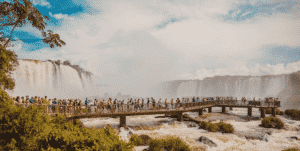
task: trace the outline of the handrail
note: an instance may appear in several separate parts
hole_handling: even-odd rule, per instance
[[[134,103],[128,104],[111,104],[110,106],[107,104],[103,105],[99,105],[95,106],[94,104],[88,105],[83,104],[81,105],[68,105],[64,104],[60,105],[56,104],[42,104],[34,103],[36,104],[28,103],[15,103],[16,106],[25,107],[32,105],[39,107],[46,107],[43,114],[54,114],[58,112],[67,115],[75,115],[86,114],[97,113],[101,114],[108,113],[124,113],[137,112],[160,111],[166,111],[180,109],[186,110],[190,110],[199,109],[196,107],[201,107],[206,105],[221,106],[228,106],[228,107],[232,106],[239,107],[237,106],[245,107],[243,106],[254,107],[280,107],[280,101],[269,102],[265,101],[250,101],[246,102],[241,100],[228,100],[222,101],[216,100],[218,101],[203,101],[199,102],[181,103],[163,103],[165,102],[157,103],[152,102],[148,103],[132,104]]]

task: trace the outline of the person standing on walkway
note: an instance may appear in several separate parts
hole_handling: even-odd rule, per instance
[[[140,108],[140,99],[138,99],[137,102],[137,112]]]
[[[142,98],[142,105],[141,107],[144,111],[144,98]]]
[[[153,99],[153,107],[154,111],[156,107],[156,101],[157,100]]]
[[[168,100],[166,98],[164,103],[165,105],[165,109],[169,108],[168,107],[168,103],[167,105]]]
[[[150,107],[150,100],[151,99],[147,98],[147,109],[150,109],[149,105]]]

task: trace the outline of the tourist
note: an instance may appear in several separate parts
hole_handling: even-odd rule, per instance
[[[153,102],[153,108],[155,111],[156,105],[156,100],[152,98]]]
[[[147,98],[147,109],[150,109],[149,104],[150,106],[150,100],[151,99]]]
[[[98,100],[95,99],[94,102],[94,111],[96,114],[98,107]]]
[[[137,112],[139,110],[140,106],[140,99],[138,99],[137,102]]]
[[[161,99],[159,99],[158,104],[158,108],[161,108]]]
[[[54,114],[56,110],[56,106],[58,102],[57,101],[55,97],[52,103],[53,104],[52,111]]]
[[[129,107],[131,102],[130,101],[132,100],[128,99],[127,104],[127,111],[131,110],[130,109],[130,107]]]
[[[171,102],[171,108],[173,109],[174,108],[173,104],[174,102],[172,97]]]
[[[125,100],[123,99],[121,103],[121,111],[124,112],[124,108]]]
[[[142,98],[142,104],[141,108],[144,109],[144,98]]]
[[[166,98],[164,104],[165,102],[165,109],[169,108],[168,107],[167,103],[167,99]]]

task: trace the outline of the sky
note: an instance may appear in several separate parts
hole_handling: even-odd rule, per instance
[[[143,87],[156,84],[165,81],[184,79],[201,79],[218,75],[267,75],[292,73],[300,70],[300,26],[299,11],[300,5],[298,0],[190,0],[130,0],[126,1],[104,0],[34,0],[32,4],[43,14],[49,17],[48,25],[45,30],[49,29],[57,33],[66,42],[66,46],[52,49],[41,41],[42,37],[40,32],[29,25],[16,29],[13,34],[14,40],[12,49],[16,52],[19,58],[43,60],[68,60],[73,64],[77,64],[94,74],[95,84],[102,85],[117,86],[122,88]],[[7,36],[10,31],[11,27],[4,27]]]

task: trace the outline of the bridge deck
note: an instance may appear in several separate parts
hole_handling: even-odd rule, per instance
[[[107,108],[107,106],[100,106],[102,105],[95,106],[91,105],[87,106],[80,106],[74,105],[76,106],[66,105],[54,105],[56,104],[48,105],[41,105],[33,104],[39,106],[45,106],[44,114],[53,114],[60,113],[66,115],[69,119],[90,118],[101,117],[124,116],[144,115],[155,114],[166,114],[176,112],[183,112],[194,111],[205,108],[216,107],[235,107],[244,108],[253,107],[257,108],[280,107],[280,101],[272,102],[274,103],[269,102],[259,101],[251,101],[243,102],[240,100],[237,101],[233,100],[228,100],[226,101],[211,101],[192,103],[179,103],[181,104],[175,103],[174,104],[168,103],[167,104],[161,103],[157,103],[154,105],[153,103],[141,105],[137,107],[137,106],[132,104],[128,104],[117,106],[112,105],[111,108]],[[25,104],[16,104],[19,106],[28,106]]]

